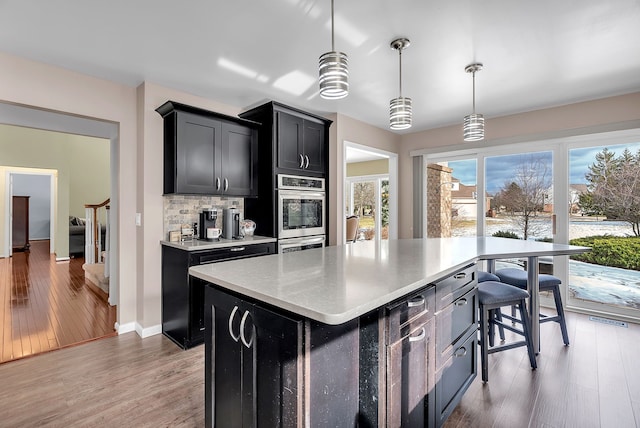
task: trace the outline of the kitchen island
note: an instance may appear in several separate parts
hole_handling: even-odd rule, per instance
[[[494,238],[444,238],[366,242],[189,268],[189,273],[209,283],[205,298],[206,323],[205,346],[206,424],[213,426],[441,426],[476,375],[476,317],[477,299],[476,262],[485,259],[567,254],[585,251],[583,247]]]

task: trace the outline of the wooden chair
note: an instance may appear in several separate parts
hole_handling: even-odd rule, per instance
[[[357,242],[358,233],[359,221],[359,216],[350,216],[346,218],[346,239],[347,243]]]

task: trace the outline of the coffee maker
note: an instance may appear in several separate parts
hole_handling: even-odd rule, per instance
[[[223,224],[222,237],[226,239],[239,239],[243,238],[240,234],[240,213],[238,209],[234,208],[224,208],[223,211]]]
[[[216,228],[217,213],[217,209],[212,208],[210,209],[206,209],[202,211],[199,215],[199,239],[203,240],[207,239],[207,228]]]

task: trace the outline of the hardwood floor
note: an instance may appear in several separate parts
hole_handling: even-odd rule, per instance
[[[199,346],[184,352],[161,334],[141,340],[134,332],[34,357],[0,365],[0,426],[14,427],[33,426],[61,427],[74,426],[163,427],[204,427],[204,346]],[[564,347],[557,325],[548,324],[542,325],[542,351],[538,357],[539,369],[531,371],[524,347],[490,355],[489,383],[483,385],[478,376],[444,427],[606,427],[625,428],[639,426],[640,412],[640,325],[631,324],[625,328],[590,321],[586,315],[567,313],[571,346]],[[345,421],[345,427],[352,426],[350,421]]]
[[[640,426],[640,325],[630,324],[625,328],[589,320],[589,316],[567,312],[567,325],[571,346],[563,346],[560,330],[555,322],[541,325],[541,351],[537,358],[538,369],[531,371],[525,348],[520,348],[489,355],[489,381],[483,385],[479,375],[445,424],[445,428],[486,427],[597,427],[628,428]]]
[[[89,289],[85,282],[83,267],[84,258],[76,258],[69,261],[56,263],[54,255],[49,254],[49,241],[33,241],[29,252],[14,252],[12,257],[0,259],[0,363],[10,361],[115,334],[116,308],[111,306]]]

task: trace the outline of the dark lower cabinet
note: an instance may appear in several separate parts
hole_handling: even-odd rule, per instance
[[[303,321],[290,318],[230,294],[208,286],[205,291],[205,314],[207,331],[212,332],[205,337],[205,374],[206,426],[227,427],[299,427],[303,417],[302,397],[303,389],[302,361],[299,357],[303,340]]]
[[[452,276],[423,288],[360,317],[339,325],[328,325],[296,315],[209,284],[205,286],[205,411],[207,427],[388,427],[417,428],[442,426],[476,376],[477,339],[476,328],[477,293],[474,266],[469,266]],[[438,293],[438,284],[445,290]]]
[[[243,245],[214,249],[191,251],[164,245],[162,247],[162,333],[184,349],[187,349],[203,343],[205,326],[204,309],[204,295],[206,282],[197,278],[189,276],[188,271],[189,267],[222,261],[272,254],[276,251],[275,243],[258,243],[260,244]]]

